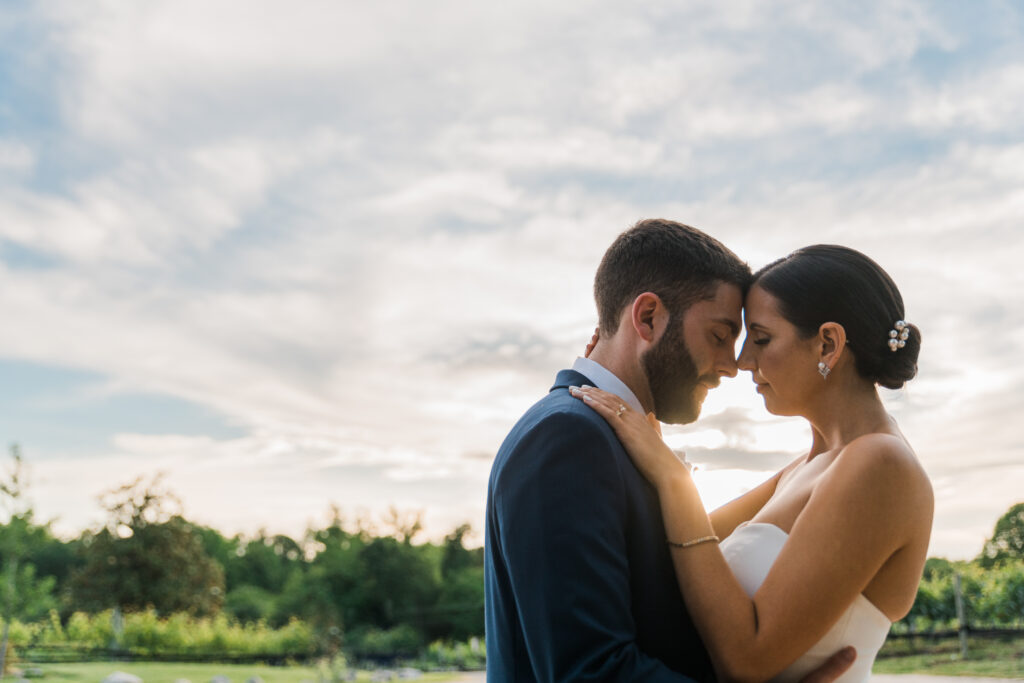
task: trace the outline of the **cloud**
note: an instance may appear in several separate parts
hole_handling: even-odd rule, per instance
[[[156,392],[203,405],[245,433],[237,438],[112,433],[110,450],[95,454],[96,484],[111,473],[167,462],[185,493],[212,521],[222,514],[243,524],[244,497],[225,497],[220,510],[201,468],[223,475],[260,463],[238,486],[251,498],[273,497],[257,477],[290,482],[269,507],[294,505],[289,521],[322,507],[330,485],[368,506],[401,499],[431,507],[440,520],[481,512],[487,460],[520,412],[545,393],[556,371],[582,350],[596,319],[590,291],[594,268],[613,237],[641,217],[661,215],[704,227],[757,266],[813,241],[846,243],[876,258],[900,283],[909,316],[926,333],[919,380],[886,401],[937,481],[970,468],[980,489],[1020,458],[1020,442],[1008,427],[1022,408],[1016,351],[1024,341],[1020,224],[1024,151],[1018,93],[1024,55],[1006,8],[984,5],[966,27],[955,11],[910,1],[841,7],[786,3],[599,5],[578,2],[477,7],[459,3],[344,6],[315,2],[299,12],[274,4],[151,3],[143,6],[52,4],[23,19],[39,30],[35,51],[2,52],[7,72],[29,73],[45,115],[0,118],[20,126],[0,139],[0,308],[19,333],[0,337],[2,356],[98,372],[111,393]],[[670,442],[704,462],[722,492],[726,476],[745,483],[806,449],[806,425],[767,416],[743,377],[713,392],[699,424],[666,431]],[[1012,502],[1009,489],[988,497],[942,484],[940,511],[977,503],[956,533],[977,535]],[[416,481],[448,497],[417,492]],[[44,447],[49,462],[67,455]]]
[[[916,92],[908,112],[909,123],[925,129],[951,130],[976,129],[987,132],[994,132],[1020,128],[1022,111],[1021,98],[1024,93],[1024,65],[1015,62],[984,73],[980,79],[975,75],[965,76],[952,83],[945,83],[936,88]]]
[[[6,140],[0,139],[0,173],[23,173],[31,170],[35,165],[36,157],[32,148],[25,143],[14,140]]]
[[[566,171],[614,173],[624,175],[640,172],[656,172],[661,153],[661,144],[633,135],[615,135],[595,126],[571,125],[565,128],[552,129],[549,124],[530,118],[505,118],[497,117],[480,126],[458,123],[441,131],[432,153],[457,164],[470,163],[506,169],[512,173]]]
[[[687,460],[707,470],[739,470],[759,472],[776,472],[794,460],[796,456],[791,452],[754,452],[725,448],[692,448],[686,451]]]
[[[430,539],[437,540],[459,524],[471,520],[479,533],[485,497],[477,482],[480,473],[468,473],[464,463],[458,462],[458,476],[448,472],[424,485],[421,477],[405,478],[400,470],[387,474],[387,487],[382,490],[379,483],[382,471],[399,466],[368,459],[359,465],[336,466],[323,457],[309,457],[318,445],[266,442],[252,437],[224,441],[174,435],[123,435],[116,436],[117,451],[82,459],[55,459],[32,463],[33,489],[47,493],[42,517],[55,520],[54,528],[60,534],[75,535],[84,527],[101,523],[104,516],[97,503],[99,495],[141,476],[147,478],[161,474],[166,488],[182,497],[184,514],[191,520],[218,528],[225,533],[253,533],[259,528],[297,535],[310,525],[325,523],[331,505],[337,505],[345,515],[375,517],[397,502],[400,509],[423,512]],[[405,458],[411,467],[422,466],[413,459]],[[486,470],[490,462],[480,462],[476,468]]]

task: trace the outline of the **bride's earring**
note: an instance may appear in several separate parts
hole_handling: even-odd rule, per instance
[[[822,361],[819,361],[817,366],[819,372],[826,381],[831,370],[829,366]]]

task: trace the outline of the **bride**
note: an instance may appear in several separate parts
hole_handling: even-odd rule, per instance
[[[680,589],[721,680],[798,680],[846,644],[857,649],[856,663],[839,681],[865,680],[893,622],[906,615],[913,603],[927,553],[933,514],[932,487],[914,452],[879,398],[876,385],[896,389],[915,376],[921,335],[915,326],[904,322],[903,300],[891,278],[869,257],[846,247],[819,245],[802,249],[756,272],[745,302],[746,337],[737,365],[749,371],[769,413],[800,416],[811,424],[813,439],[807,454],[796,459],[764,484],[707,515],[688,471],[643,415],[631,409],[617,396],[588,386],[570,390],[609,422],[639,469],[657,490]]]

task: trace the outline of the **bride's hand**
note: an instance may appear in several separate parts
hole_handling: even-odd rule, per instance
[[[593,387],[570,387],[570,394],[584,401],[609,423],[639,470],[657,488],[672,477],[687,472],[686,466],[665,443],[654,426],[648,421],[648,417],[630,408],[616,395]]]

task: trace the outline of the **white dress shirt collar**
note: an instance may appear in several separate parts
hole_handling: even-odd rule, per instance
[[[611,372],[595,361],[582,357],[577,357],[571,369],[584,375],[593,382],[596,387],[605,391],[616,394],[632,408],[642,415],[647,414],[641,404],[629,387]]]

